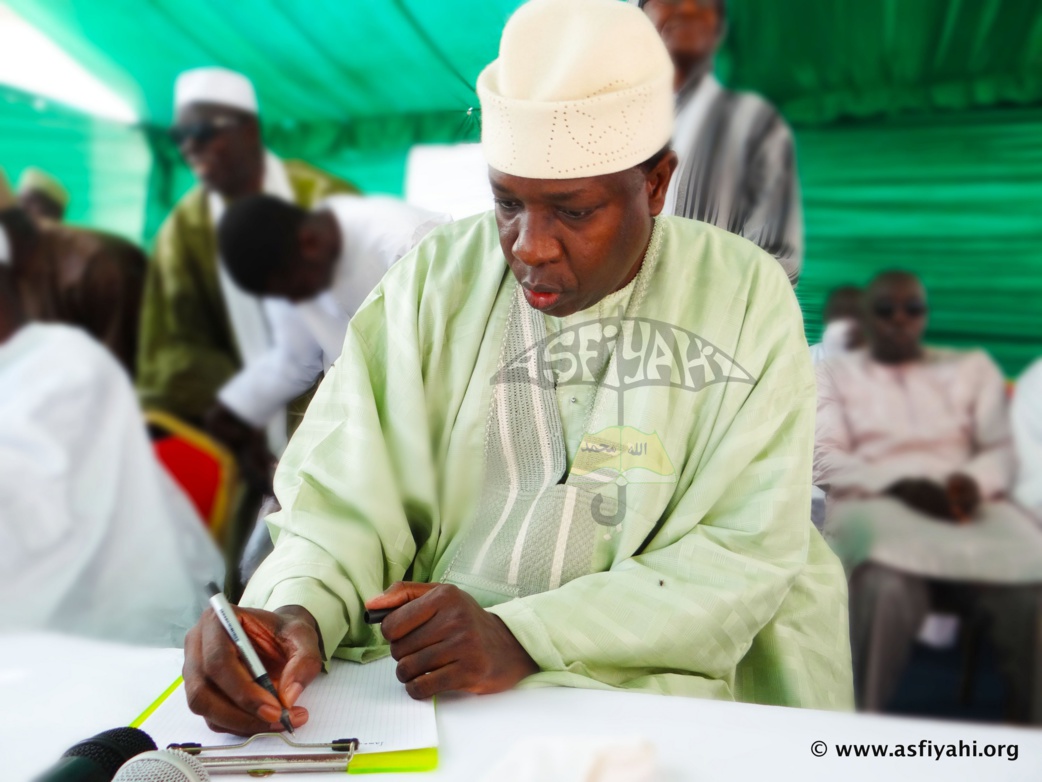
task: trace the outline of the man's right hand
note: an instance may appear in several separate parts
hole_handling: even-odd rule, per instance
[[[953,509],[948,490],[944,485],[928,479],[915,478],[917,479],[903,479],[890,486],[885,493],[900,500],[910,507],[932,517],[948,521],[954,521],[957,517]]]
[[[212,730],[243,735],[283,730],[279,720],[281,708],[277,700],[256,683],[213,611],[208,609],[186,636],[183,674],[188,704],[192,711],[204,717]],[[293,706],[302,691],[322,670],[321,641],[315,620],[308,611],[298,606],[290,606],[274,612],[242,608],[235,608],[238,618],[271,677],[280,696],[287,707],[294,728],[304,724],[308,718],[307,709]]]

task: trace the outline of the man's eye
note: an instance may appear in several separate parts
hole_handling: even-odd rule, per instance
[[[510,200],[498,198],[494,200],[496,208],[505,211],[515,211],[520,208],[520,204],[518,202]]]
[[[567,218],[574,220],[580,220],[590,216],[594,211],[591,209],[562,209],[558,211]]]

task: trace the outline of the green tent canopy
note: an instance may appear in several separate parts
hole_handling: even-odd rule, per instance
[[[728,37],[718,62],[720,78],[733,87],[758,91],[779,106],[796,131],[807,231],[807,254],[798,295],[805,308],[809,340],[818,339],[822,297],[835,284],[864,281],[880,268],[905,267],[922,273],[932,294],[930,339],[945,344],[985,346],[1012,375],[1042,351],[1042,240],[1042,3],[1032,0],[729,0]],[[143,123],[133,129],[98,120],[0,87],[0,164],[13,179],[28,164],[41,166],[65,181],[72,194],[70,220],[114,230],[148,243],[172,204],[192,183],[162,131],[171,121],[173,80],[181,69],[220,64],[246,73],[257,85],[268,144],[282,156],[302,158],[355,182],[366,192],[402,193],[407,152],[413,144],[477,140],[481,127],[474,85],[479,70],[495,56],[500,30],[519,0],[245,0],[231,4],[201,0],[8,0],[8,4],[136,107]]]

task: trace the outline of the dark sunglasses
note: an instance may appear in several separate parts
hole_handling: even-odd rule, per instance
[[[173,126],[168,132],[170,138],[178,147],[192,140],[199,145],[205,145],[225,131],[243,124],[244,119],[230,116],[218,116],[207,120],[188,124]]]
[[[892,319],[897,313],[899,309],[903,309],[906,316],[910,318],[919,318],[924,316],[927,312],[927,306],[925,302],[917,301],[913,301],[905,302],[903,307],[899,307],[890,302],[877,302],[872,305],[872,313],[877,317],[881,319],[888,320]]]

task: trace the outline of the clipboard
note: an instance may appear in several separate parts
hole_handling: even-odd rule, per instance
[[[256,737],[235,737],[210,731],[202,718],[190,713],[182,691],[183,679],[179,678],[130,724],[151,734],[159,745],[194,753],[211,774],[334,770],[352,774],[430,771],[438,766],[437,732],[433,702],[412,701],[394,675],[395,663],[390,657],[364,664],[333,659],[328,674],[322,674],[304,691],[299,702],[310,710],[312,719],[291,738],[276,734],[260,734]]]

